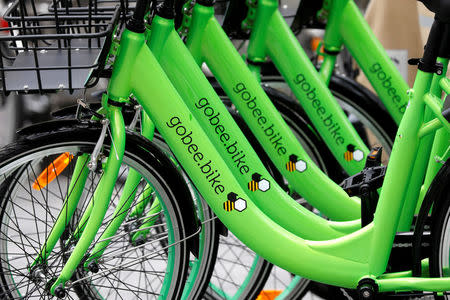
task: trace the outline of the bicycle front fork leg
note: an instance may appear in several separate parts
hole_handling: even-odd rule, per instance
[[[142,220],[144,220],[144,225],[134,229],[130,232],[132,242],[136,242],[140,235],[143,239],[147,232],[146,228],[154,224],[149,224],[148,217],[141,219],[144,211],[152,198],[153,188],[147,183],[144,190],[137,202],[137,208],[133,210],[129,216],[127,213],[136,196],[136,190],[142,178],[138,172],[130,168],[120,199],[113,214],[112,220],[100,238],[98,243],[96,244],[89,257],[84,264],[86,268],[92,263],[99,259],[123,222],[127,216],[135,220],[137,225]],[[141,135],[152,141],[154,135],[155,127],[149,116],[143,111],[139,109],[136,113],[141,113]],[[161,210],[161,206],[154,203],[150,209],[149,215],[150,214],[158,215]],[[138,235],[133,231],[142,232],[142,233]],[[154,202],[158,202],[157,198]],[[133,226],[128,227],[133,228]],[[153,208],[155,207],[160,209]]]
[[[59,293],[63,293],[65,284],[71,277],[85,255],[97,232],[100,227],[105,215],[122,162],[125,146],[125,127],[120,108],[111,105],[108,110],[108,117],[111,127],[111,148],[103,174],[93,196],[92,203],[92,211],[89,216],[87,223],[81,235],[79,240],[59,276],[51,287],[50,291],[54,296],[57,289]]]

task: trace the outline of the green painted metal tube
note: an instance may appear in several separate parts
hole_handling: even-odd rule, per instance
[[[450,282],[450,278],[430,278],[408,277],[403,278],[389,279],[380,279],[376,281],[378,285],[380,292],[395,291],[399,292],[402,291],[413,291],[411,290],[428,291],[443,292],[449,290]]]
[[[423,137],[429,134],[434,133],[438,134],[438,132],[435,132],[438,130],[443,126],[441,122],[441,121],[436,118],[428,122],[423,125],[420,129],[419,133],[419,137]],[[434,176],[429,175],[433,178]],[[428,175],[428,170],[427,173]]]
[[[404,203],[401,214],[397,231],[410,231],[419,198],[421,188],[425,175],[426,167],[427,169],[428,160],[434,136],[432,135],[428,135],[421,138],[419,144],[417,152],[416,158],[412,172],[409,177],[408,188],[405,195]]]
[[[331,181],[310,159],[259,84],[248,69],[214,17],[212,8],[196,5],[194,11],[192,22],[194,25],[198,19],[209,18],[209,22],[206,28],[202,28],[201,34],[192,31],[192,43],[202,43],[202,52],[209,67],[242,116],[279,170],[295,189],[299,193],[313,205],[326,215],[334,220],[349,220],[359,218],[360,212],[359,199],[350,198],[339,186]],[[288,169],[287,165],[292,161],[299,162],[299,169]],[[333,195],[333,203],[323,197],[323,194]],[[216,55],[220,51],[221,55]]]
[[[71,237],[71,240],[78,240],[83,232],[88,220],[92,210],[93,205],[92,200],[88,203],[88,204],[82,216],[79,221],[75,230]]]
[[[434,126],[429,126],[430,124],[425,123],[420,129],[418,133],[420,138],[421,138],[417,155],[416,160],[414,164],[413,171],[410,177],[408,190],[405,196],[405,201],[399,223],[398,231],[409,231],[414,217],[414,212],[419,210],[422,202],[421,191],[427,190],[431,181],[428,174],[428,180],[425,180],[425,176],[429,163],[430,154],[434,156],[431,151],[435,135],[423,135],[423,130],[435,130],[437,125],[443,125],[438,123]],[[435,96],[436,104],[440,104],[438,99],[441,97],[442,91],[439,84],[440,79],[445,77],[446,67],[441,75],[434,74],[433,77],[430,88],[430,93]],[[426,123],[433,118],[433,114],[429,107],[425,107],[424,120]],[[428,185],[421,185],[424,181]],[[424,196],[423,191],[422,196]]]
[[[406,187],[416,158],[417,151],[419,144],[418,132],[421,124],[418,120],[423,120],[424,106],[423,97],[430,87],[432,78],[432,74],[424,73],[419,70],[414,88],[414,93],[409,93],[411,98],[409,106],[397,133],[394,146],[392,150],[389,164],[384,181],[381,192],[373,223],[378,225],[374,229],[374,235],[371,243],[372,247],[370,252],[370,273],[376,276],[384,273],[387,264],[392,243],[397,229],[406,191],[397,187]]]
[[[144,189],[138,200],[138,203],[135,208],[130,214],[130,217],[141,217],[143,214],[145,209],[149,203],[151,199],[151,196],[154,190],[151,186],[147,184]]]
[[[445,77],[441,79],[439,83],[440,83],[441,88],[447,93],[445,94],[450,94],[450,79],[449,79]]]
[[[136,191],[137,188],[141,179],[141,177],[139,173],[133,169],[130,169],[123,190],[116,207],[111,218],[111,222],[104,231],[99,239],[100,242],[97,242],[92,251],[89,257],[83,265],[87,268],[90,263],[100,257],[106,249],[111,241],[111,237],[114,236],[124,220],[131,205],[135,199]]]
[[[443,125],[444,128],[448,131],[450,131],[450,123],[446,120],[442,114],[442,104],[439,98],[433,95],[429,94],[426,94],[423,99],[427,106],[433,113],[435,117],[439,120],[440,120]]]
[[[350,174],[354,174],[360,171],[364,168],[366,155],[369,151],[340,106],[320,76],[288,26],[279,11],[275,11],[268,24],[269,29],[266,41],[266,47],[269,54],[277,68],[283,76],[317,130],[335,157],[343,168]],[[348,153],[352,153],[352,155],[345,155]]]
[[[128,57],[137,57],[137,52],[144,43],[141,34],[136,33],[126,30],[122,34],[119,52],[113,67],[121,72],[113,72],[108,85],[108,97],[113,100],[125,102],[131,93],[130,87],[131,85],[132,69],[132,65],[128,63]]]
[[[89,170],[86,166],[90,156],[88,154],[84,154],[77,158],[77,159],[71,180],[68,189],[69,193],[64,202],[64,204],[52,229],[38,256],[32,264],[31,266],[45,262],[63,233],[66,227],[69,223],[81,197],[88,176]]]
[[[143,224],[139,227],[139,231],[133,234],[132,237],[132,241],[136,241],[140,236],[145,237],[150,231],[150,227],[154,225],[157,220],[158,220],[159,214],[161,211],[161,204],[158,198],[156,197],[155,197],[153,202],[150,207],[148,213],[147,211],[146,217]]]
[[[442,164],[435,159],[443,154],[446,150],[448,146],[448,142],[450,139],[450,132],[444,128],[436,130],[435,137],[432,147],[425,178],[421,191],[420,197],[415,211],[418,212],[427,191],[432,181],[442,165]],[[432,94],[438,97],[442,96],[442,86],[446,86],[447,79],[446,76],[448,68],[449,59],[442,58],[438,58],[437,61],[443,64],[443,71],[441,76],[434,74],[431,90]],[[433,120],[425,124],[424,125],[419,133],[424,135],[434,131],[439,126],[443,126],[439,119],[433,119]],[[446,93],[450,92],[450,88],[448,88]]]
[[[257,63],[265,61],[267,56],[265,44],[267,38],[268,30],[268,22],[271,18],[273,13],[278,9],[278,1],[268,0],[260,0],[257,4],[256,17],[254,21],[251,32],[248,45],[247,53],[250,60]],[[283,55],[282,52],[278,54]]]
[[[324,58],[322,64],[321,64],[319,73],[327,86],[329,85],[334,69],[336,63],[337,55],[332,55],[324,53],[325,54],[322,54]]]
[[[51,288],[52,295],[56,289],[60,285],[64,286],[65,282],[69,280],[92,242],[100,226],[106,212],[113,191],[113,187],[117,178],[124,153],[125,143],[125,127],[120,108],[116,107],[110,107],[108,111],[108,118],[111,122],[112,140],[114,144],[111,149],[105,169],[104,173],[100,180],[93,197],[93,211],[90,215],[86,226],[79,240],[59,276]]]
[[[408,86],[395,66],[390,59],[379,41],[378,41],[354,2],[350,0],[333,0],[333,4],[327,24],[327,28],[324,38],[325,47],[341,46],[343,40],[345,45],[357,62],[394,120],[399,123],[406,109],[408,101],[406,94]]]

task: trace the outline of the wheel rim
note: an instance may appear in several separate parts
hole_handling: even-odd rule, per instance
[[[8,171],[0,177],[2,181],[21,165],[28,161],[28,166],[14,184],[15,190],[9,193],[9,199],[2,204],[1,226],[2,230],[1,257],[2,275],[4,284],[9,290],[9,295],[19,298],[32,295],[45,296],[45,285],[41,282],[36,280],[36,275],[48,277],[53,277],[59,274],[61,262],[68,253],[70,249],[58,243],[55,247],[54,255],[49,258],[50,264],[38,272],[29,272],[28,267],[39,251],[40,247],[51,228],[52,223],[61,209],[64,197],[63,188],[68,186],[68,175],[61,175],[40,192],[33,191],[30,184],[39,172],[38,158],[49,157],[49,162],[56,155],[68,151],[75,154],[83,151],[82,147],[76,146],[68,146],[49,149],[44,149],[22,157],[1,171]],[[162,209],[158,220],[150,231],[151,238],[139,247],[134,246],[126,238],[122,225],[116,235],[117,242],[111,242],[99,267],[99,275],[91,275],[81,280],[87,273],[79,270],[75,273],[73,288],[69,289],[68,298],[77,298],[77,289],[81,288],[92,296],[99,298],[107,298],[114,294],[110,290],[119,290],[121,297],[129,295],[133,298],[151,294],[152,298],[167,294],[178,258],[175,248],[171,246],[180,236],[175,233],[163,201],[161,201]],[[126,176],[129,166],[143,173],[148,175],[148,171],[127,156],[123,160],[126,166],[122,168],[119,177]],[[89,191],[85,188],[94,185],[100,178],[92,174],[91,184],[85,186],[84,198],[89,199]],[[107,225],[112,215],[109,208],[100,231]],[[113,204],[121,191],[121,187],[116,187],[112,199]],[[29,212],[29,217],[20,217],[19,210],[23,213]],[[155,190],[165,192],[161,186],[156,186]],[[139,190],[146,185],[142,181]],[[16,232],[16,236],[12,240],[12,232]],[[157,197],[166,197],[161,192]],[[97,233],[96,241],[101,236]],[[66,173],[71,174],[69,167]],[[28,184],[18,184],[23,181]],[[143,254],[146,260],[141,260]],[[136,272],[141,276],[136,278]],[[16,204],[13,199],[18,199]],[[166,244],[168,249],[163,249]],[[117,252],[118,247],[122,252]],[[142,277],[144,271],[146,276]],[[28,198],[23,196],[28,194]],[[59,197],[59,202],[55,203]],[[21,242],[21,246],[16,245]]]

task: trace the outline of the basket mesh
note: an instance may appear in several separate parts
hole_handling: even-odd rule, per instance
[[[66,89],[71,91],[85,87],[85,83],[90,76],[104,68],[106,56],[111,44],[112,34],[121,14],[121,2],[117,1],[88,0],[90,1],[66,0],[54,1],[49,5],[38,4],[35,0],[16,0],[7,10],[4,17],[9,26],[0,28],[0,50],[1,54],[0,69],[2,81],[2,88],[5,94],[11,91],[32,92],[50,92]]]

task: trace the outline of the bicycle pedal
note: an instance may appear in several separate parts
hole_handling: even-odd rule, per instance
[[[340,185],[347,193],[350,196],[359,196],[361,199],[361,222],[363,227],[370,223],[373,219],[373,216],[375,212],[378,200],[378,196],[377,189],[381,187],[383,183],[386,171],[386,167],[381,165],[382,147],[375,147],[368,156],[366,161],[365,168],[360,172],[344,180]]]
[[[371,167],[365,168],[360,172],[356,174],[345,179],[340,185],[347,193],[350,196],[362,196],[372,191],[375,191],[382,186],[384,178],[386,171],[386,166],[375,166]]]

